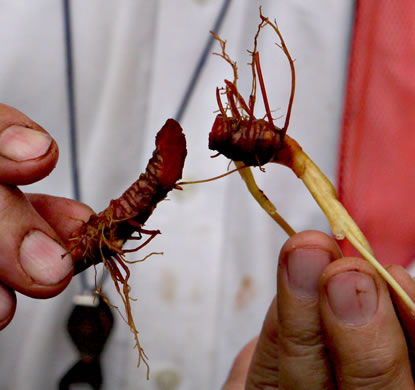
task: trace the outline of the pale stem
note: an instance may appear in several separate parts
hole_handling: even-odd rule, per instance
[[[247,186],[248,190],[261,206],[282,229],[286,232],[288,236],[293,236],[295,233],[294,229],[291,227],[277,211],[275,206],[273,204],[264,193],[257,185],[252,173],[251,169],[242,162],[234,161],[239,173]]]
[[[291,152],[292,159],[288,165],[304,183],[326,216],[331,227],[333,233],[337,239],[343,239],[345,236],[350,242],[359,252],[378,272],[404,302],[413,313],[415,313],[415,304],[404,290],[388,272],[378,261],[375,257],[372,249],[368,241],[357,225],[340,202],[334,187],[328,179],[317,166],[306,154],[294,140],[286,136],[286,143]]]

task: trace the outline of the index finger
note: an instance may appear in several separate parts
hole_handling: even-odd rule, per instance
[[[412,368],[415,369],[415,313],[411,312],[408,308],[397,295],[395,291],[391,291],[392,300],[397,311],[399,319],[407,340],[409,351]],[[415,300],[415,281],[407,271],[402,266],[393,264],[387,267],[388,271],[394,278],[404,289],[412,300]]]

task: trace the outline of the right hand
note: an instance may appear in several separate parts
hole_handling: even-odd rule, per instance
[[[223,390],[286,389],[305,390],[349,389],[414,389],[413,369],[415,361],[415,316],[394,292],[390,292],[385,282],[372,266],[364,259],[343,257],[333,239],[319,231],[300,232],[288,239],[280,253],[277,275],[277,294],[266,315],[260,335],[248,344],[237,356]],[[401,266],[391,265],[388,270],[399,284],[407,291],[411,298],[415,299],[415,282]]]
[[[92,212],[90,208],[76,201],[40,194],[24,194],[17,186],[36,182],[47,176],[55,167],[58,157],[58,146],[51,136],[42,128],[19,111],[7,105],[0,104],[0,329],[5,328],[13,318],[16,308],[16,291],[34,298],[48,298],[60,294],[69,283],[73,275],[74,264],[70,254],[66,254],[65,244],[73,231],[78,228],[81,220],[86,220]]]

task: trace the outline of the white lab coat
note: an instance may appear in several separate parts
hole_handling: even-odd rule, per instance
[[[224,381],[235,355],[246,342],[258,333],[267,308],[275,292],[275,277],[278,252],[287,236],[253,200],[238,175],[210,183],[185,187],[182,192],[174,191],[157,208],[145,227],[162,230],[162,234],[135,256],[142,257],[153,250],[164,252],[132,267],[131,294],[139,300],[132,306],[141,342],[150,359],[151,373],[148,383],[144,367],[136,368],[137,352],[127,325],[115,314],[117,323],[103,356],[105,389],[218,389]],[[154,148],[154,135],[167,118],[174,116],[223,0],[72,0],[77,120],[80,156],[82,200],[99,211],[131,184],[143,170]],[[334,182],[353,2],[319,1],[234,0],[219,35],[228,41],[228,53],[239,63],[241,91],[247,95],[251,83],[248,52],[259,21],[258,5],[263,4],[263,14],[277,20],[296,65],[297,89],[289,132]],[[66,96],[62,6],[58,0],[0,0],[0,101],[18,108],[49,131],[60,145],[60,160],[54,172],[48,178],[26,190],[72,197]],[[59,379],[77,359],[77,352],[66,335],[65,322],[72,307],[73,296],[82,290],[77,276],[65,292],[53,299],[38,301],[18,295],[16,319],[0,334],[0,390],[55,389]],[[209,56],[181,124],[187,137],[188,153],[183,180],[208,178],[226,171],[228,162],[224,157],[212,158],[206,142],[216,111],[215,88],[233,76],[229,65],[217,56]],[[256,172],[258,183],[296,230],[312,229],[329,230],[324,216],[299,180],[284,167],[266,166],[266,173]],[[287,59],[274,42],[279,41],[271,29],[265,29],[260,41],[260,55],[270,103],[276,117],[285,113],[290,89],[290,73]],[[103,289],[115,304],[119,302],[109,279]],[[177,379],[177,386],[161,384],[170,375]],[[264,113],[258,92],[258,117]],[[276,123],[282,125],[284,116]]]

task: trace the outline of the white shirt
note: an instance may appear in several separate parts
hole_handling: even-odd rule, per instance
[[[186,186],[182,192],[175,191],[159,205],[145,227],[160,230],[162,234],[135,256],[139,258],[153,251],[164,251],[164,256],[154,256],[132,267],[131,294],[139,300],[133,304],[134,317],[151,367],[150,382],[146,380],[145,367],[136,368],[137,354],[129,328],[115,312],[117,323],[102,358],[106,389],[218,389],[224,381],[234,357],[244,344],[259,332],[268,306],[275,293],[275,278],[278,253],[287,236],[253,200],[238,175],[206,184]],[[72,0],[77,120],[80,156],[82,200],[98,211],[106,207],[110,199],[118,197],[142,172],[154,148],[154,136],[168,117],[174,116],[222,4],[221,0]],[[259,22],[258,6],[262,3],[264,15],[277,20],[290,52],[295,59],[297,87],[289,132],[334,182],[353,2],[316,1],[312,2],[234,0],[219,35],[228,41],[228,54],[239,63],[241,92],[246,96],[251,86],[248,49],[252,49],[253,37]],[[60,160],[54,172],[46,179],[27,190],[72,197],[65,76],[62,4],[55,0],[0,0],[0,101],[18,108],[49,131],[60,146]],[[16,318],[0,335],[2,362],[0,369],[0,389],[15,390],[54,389],[59,378],[79,358],[65,331],[65,322],[72,308],[72,297],[80,291],[79,277],[75,277],[66,291],[56,298],[41,301],[19,296]],[[224,157],[210,158],[215,153],[208,150],[207,141],[217,108],[215,90],[225,78],[232,79],[231,68],[218,56],[209,56],[181,124],[187,137],[188,151],[183,180],[193,180],[212,177],[226,171],[228,162]],[[255,172],[258,184],[277,206],[279,211],[297,231],[308,229],[329,230],[324,216],[299,180],[283,166],[266,166],[266,173]],[[285,114],[290,90],[290,73],[287,59],[274,42],[279,42],[271,29],[263,29],[259,49],[269,100],[276,117]],[[104,289],[113,303],[120,304],[109,279]],[[167,387],[160,382],[169,374],[178,379],[177,387]],[[257,116],[263,116],[262,96],[258,91]],[[282,126],[284,116],[275,122]]]

